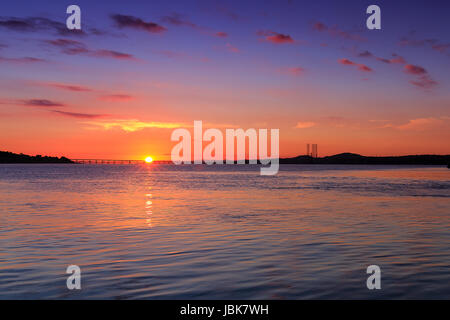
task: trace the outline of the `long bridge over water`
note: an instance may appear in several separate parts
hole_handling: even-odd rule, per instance
[[[127,160],[107,159],[69,159],[72,161],[79,164],[122,164],[120,165],[127,164],[158,164],[172,164],[173,162],[169,160],[157,160],[153,161],[150,163],[146,163],[145,160]]]

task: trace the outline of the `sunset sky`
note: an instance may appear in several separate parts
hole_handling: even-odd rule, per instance
[[[277,1],[117,1],[16,1],[2,2],[0,13],[0,150],[78,158],[142,159],[149,154],[156,159],[169,159],[173,145],[170,136],[175,127],[191,127],[194,120],[202,120],[205,127],[224,128],[280,128],[280,156],[287,157],[306,153],[306,143],[318,143],[320,156],[351,152],[369,155],[450,154],[450,1],[318,1],[283,0]],[[80,5],[82,13],[82,32],[68,31],[65,25],[67,7],[70,3]],[[382,13],[382,30],[366,29],[366,7],[378,3]]]

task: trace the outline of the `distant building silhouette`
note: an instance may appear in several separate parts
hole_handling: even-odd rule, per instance
[[[319,157],[318,156],[318,145],[316,144],[311,144],[310,146],[309,142],[306,147],[306,155],[315,158]]]
[[[317,158],[318,156],[318,145],[316,144],[312,144],[312,152],[311,156],[314,158]]]

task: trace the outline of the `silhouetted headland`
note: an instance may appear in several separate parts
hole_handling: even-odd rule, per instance
[[[360,164],[383,165],[450,165],[450,155],[418,155],[396,156],[384,156],[380,157],[370,156],[364,156],[352,153],[342,153],[331,156],[321,157],[315,158],[307,155],[294,157],[295,158],[288,158],[280,159],[280,164],[353,164],[355,165]]]
[[[385,156],[381,157],[369,156],[364,156],[352,153],[343,153],[324,157],[314,157],[303,155],[291,158],[280,158],[279,163],[282,164],[349,164],[356,165],[360,164],[373,165],[444,165],[450,168],[450,155],[418,155],[396,156]],[[33,156],[22,154],[18,154],[4,151],[0,151],[0,163],[77,163],[65,157],[53,157],[37,155]],[[247,164],[250,161],[246,160]]]
[[[0,163],[75,163],[69,159],[65,157],[59,157],[61,158],[55,157],[43,156],[39,155],[33,156],[22,154],[18,154],[4,151],[0,151]]]

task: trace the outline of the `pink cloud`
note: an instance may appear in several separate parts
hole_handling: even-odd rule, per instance
[[[314,122],[298,122],[296,126],[295,127],[295,128],[302,129],[310,128],[316,126],[316,123]]]
[[[427,75],[425,75],[418,78],[420,79],[417,80],[411,80],[410,83],[417,87],[425,89],[429,89],[439,84],[438,83],[438,82],[434,80]]]
[[[436,118],[428,117],[430,118],[422,118],[412,119],[408,121],[408,122],[404,124],[396,125],[389,123],[383,126],[385,128],[392,128],[400,130],[417,130],[419,131],[432,129],[445,123],[443,122],[449,119],[444,117]]]
[[[436,39],[414,39],[407,37],[403,37],[399,43],[399,45],[404,46],[426,47],[430,47],[431,49],[443,54],[447,53],[449,48],[450,48],[450,43],[443,43]]]
[[[426,74],[427,72],[424,68],[416,65],[408,64],[404,66],[404,68],[405,72],[409,74],[418,75]]]
[[[224,38],[228,37],[228,34],[225,32],[218,32],[214,34],[216,35],[215,36]]]
[[[450,49],[450,44],[448,43],[446,44],[436,44],[432,46],[432,50],[433,49],[441,53],[445,53],[446,52],[449,47]]]
[[[102,49],[104,50],[97,50],[93,52],[92,53],[93,56],[100,57],[107,57],[122,60],[135,60],[134,56],[130,54],[119,52],[111,50],[106,50]]]
[[[326,31],[328,30],[326,29],[328,29],[326,25],[320,22],[317,22],[313,24],[313,30],[321,32]]]
[[[395,63],[402,64],[406,63],[405,59],[403,57],[396,55],[398,54],[393,54],[393,57],[395,58],[390,59],[390,63],[394,63],[395,65]]]
[[[279,69],[279,72],[282,74],[290,75],[295,76],[299,76],[303,74],[305,70],[304,68],[300,67],[291,67],[287,68],[283,68]]]
[[[340,62],[338,63],[345,65],[347,65],[356,66],[358,70],[365,72],[372,72],[373,70],[369,67],[367,65],[356,63],[348,59],[344,58],[337,61]]]
[[[430,77],[426,69],[420,66],[411,64],[407,64],[406,60],[402,57],[394,53],[391,59],[388,59],[377,57],[370,52],[366,50],[358,54],[358,57],[374,58],[378,61],[389,64],[405,64],[403,69],[405,73],[417,77],[417,79],[409,81],[411,84],[417,87],[424,89],[429,89],[439,84]],[[350,64],[357,65],[347,59],[342,59],[341,62],[343,64]],[[367,71],[363,65],[358,65],[358,68],[363,71]]]
[[[130,95],[124,94],[112,94],[110,95],[105,95],[100,97],[101,100],[108,101],[116,102],[129,101],[134,99],[134,97]]]
[[[67,84],[61,83],[48,83],[44,85],[65,90],[79,92],[84,92],[93,91],[90,88],[78,85]]]
[[[228,44],[227,42],[226,47],[229,52],[238,53],[241,51],[236,47],[232,45],[229,42]]]
[[[266,41],[273,42],[271,43],[278,44],[290,44],[295,43],[295,40],[289,35],[279,33],[272,31],[259,31],[257,34],[264,37]]]
[[[418,77],[414,80],[411,80],[410,83],[417,87],[424,89],[430,89],[438,85],[438,82],[432,79],[428,73],[426,69],[420,66],[410,64],[406,64],[404,68],[405,73]]]

